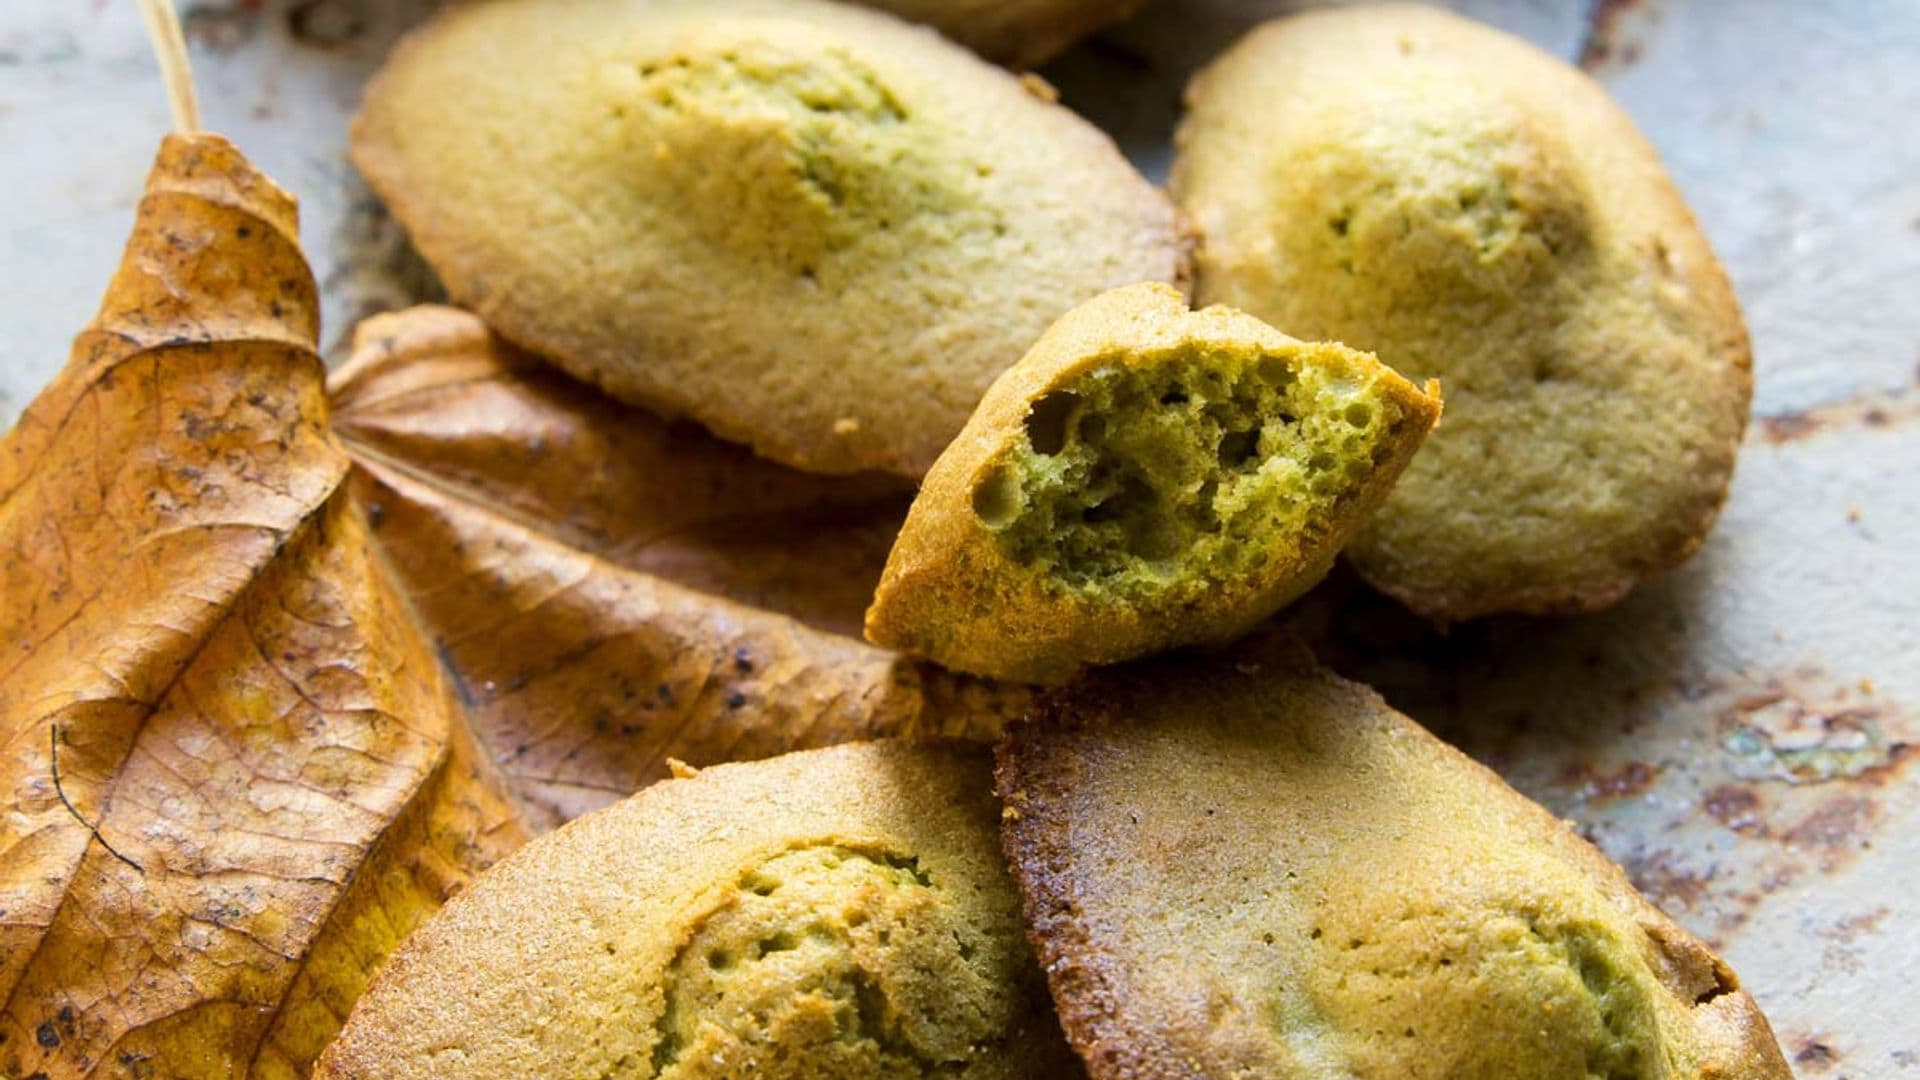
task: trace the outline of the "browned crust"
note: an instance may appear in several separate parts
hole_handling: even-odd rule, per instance
[[[1003,801],[1002,842],[1009,866],[1020,891],[1029,939],[1044,970],[1064,1034],[1086,1065],[1090,1080],[1200,1079],[1200,1071],[1159,1069],[1156,1064],[1180,1060],[1177,1051],[1151,1031],[1125,1029],[1120,1015],[1120,974],[1087,936],[1081,920],[1068,815],[1062,812],[1076,783],[1077,752],[1069,735],[1107,722],[1067,706],[1072,692],[1058,691],[1044,695],[1028,718],[1013,725],[995,750],[995,790]]]
[[[1069,806],[1085,750],[1079,736],[1123,721],[1120,710],[1094,688],[1078,683],[1041,694],[1028,715],[1010,725],[995,749],[995,788],[1002,801],[1002,845],[1021,897],[1030,940],[1046,974],[1061,1027],[1087,1067],[1090,1080],[1205,1080],[1207,1075],[1158,1032],[1126,1025],[1120,1007],[1123,975],[1089,939],[1081,916]],[[1315,661],[1304,645],[1288,634],[1270,634],[1256,644],[1264,663],[1283,670],[1312,670]]]
[[[1091,938],[1086,927],[1100,916],[1085,909],[1077,863],[1075,791],[1081,784],[1082,766],[1102,751],[1090,734],[1130,722],[1135,698],[1155,692],[1155,680],[1122,671],[1118,677],[1094,678],[1041,694],[1029,715],[1009,726],[995,751],[995,790],[1002,800],[1002,845],[1022,900],[1030,940],[1045,969],[1061,1026],[1094,1080],[1210,1080],[1217,1075],[1191,1052],[1124,1010],[1127,972]],[[1694,1035],[1721,1050],[1722,1056],[1699,1063],[1698,1080],[1730,1076],[1749,1080],[1786,1080],[1791,1076],[1769,1022],[1724,960],[1638,894],[1625,873],[1594,844],[1565,827],[1546,832],[1558,857],[1585,867],[1598,887],[1628,898],[1635,921],[1661,958],[1660,977],[1670,991],[1696,1005]],[[1286,631],[1270,631],[1236,645],[1210,663],[1233,663],[1242,673],[1298,674],[1344,684],[1384,711],[1392,710],[1373,689],[1348,682],[1319,666],[1305,646]],[[1550,822],[1553,817],[1492,772],[1412,721],[1395,715],[1403,731],[1482,780],[1489,800]],[[1150,662],[1149,667],[1194,663],[1175,654]]]

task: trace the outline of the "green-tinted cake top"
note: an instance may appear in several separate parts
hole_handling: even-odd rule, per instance
[[[625,400],[696,421],[781,463],[832,474],[874,470],[920,477],[990,385],[1058,314],[1110,287],[1185,278],[1188,236],[1166,196],[1137,173],[1104,134],[1030,85],[931,32],[876,10],[824,0],[476,0],[449,6],[403,42],[371,83],[353,131],[353,158],[461,305],[474,309],[502,334]]]

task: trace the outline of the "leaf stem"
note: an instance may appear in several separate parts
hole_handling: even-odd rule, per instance
[[[201,130],[199,109],[183,32],[172,0],[138,0],[167,90],[175,131],[182,134]]]

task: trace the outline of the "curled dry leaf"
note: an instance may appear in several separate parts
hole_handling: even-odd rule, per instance
[[[786,613],[816,626],[858,638],[867,604],[914,492],[907,482],[890,476],[830,477],[804,473],[769,462],[688,422],[668,422],[613,401],[497,338],[476,315],[450,307],[425,306],[369,319],[356,329],[354,356],[331,380],[334,426],[357,461],[418,478],[451,499],[488,508],[593,556],[738,601]]]
[[[785,522],[844,514],[897,496],[856,484],[816,490],[753,469],[721,446],[555,387],[451,313],[393,322],[339,387],[345,440],[330,433],[312,277],[296,242],[294,203],[217,135],[185,135],[164,142],[120,270],[67,367],[0,445],[0,1047],[0,1075],[17,1078],[302,1076],[397,940],[478,872],[549,822],[613,798],[670,768],[860,736],[929,730],[990,733],[1024,693],[933,674],[833,631],[858,612],[828,555],[878,563],[849,542],[809,553],[833,587],[790,590],[764,564]],[[720,595],[787,605],[805,622]],[[774,516],[728,523],[770,505]]]
[[[298,1075],[306,1070],[379,959],[451,890],[527,835],[491,766],[466,742],[443,678],[339,485],[349,463],[327,433],[313,281],[295,239],[294,204],[219,137],[195,135],[164,142],[120,270],[64,373],[28,410],[0,457],[0,741],[0,996],[0,1073],[16,1077]]]
[[[537,820],[570,818],[669,774],[669,755],[695,766],[860,738],[912,733],[989,737],[1027,702],[1027,690],[958,676],[866,644],[854,635],[909,500],[896,479],[815,477],[774,465],[689,425],[670,423],[574,384],[494,337],[474,315],[428,306],[371,320],[360,329],[354,359],[334,378],[335,428],[355,459],[353,485],[457,683],[476,730]]]

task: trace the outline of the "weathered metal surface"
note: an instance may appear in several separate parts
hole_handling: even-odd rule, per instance
[[[1920,587],[1920,2],[1897,0],[1820,4],[1791,0],[1475,0],[1455,5],[1583,63],[1606,81],[1659,147],[1732,272],[1754,331],[1757,412],[1726,514],[1693,563],[1602,615],[1561,621],[1494,619],[1437,635],[1345,578],[1330,582],[1293,616],[1340,665],[1582,827],[1678,919],[1720,945],[1765,1007],[1804,1077],[1920,1076]],[[0,425],[63,363],[69,337],[88,317],[123,237],[165,109],[130,0],[7,0],[0,28]],[[343,160],[344,122],[360,83],[396,32],[432,6],[428,0],[185,3],[209,119],[304,200],[304,236],[325,286],[330,341],[362,310],[398,303],[428,281]],[[1295,5],[1255,0],[1163,0],[1135,21],[1087,44],[1047,71],[1073,103],[1116,131],[1145,169],[1162,172],[1184,75],[1257,19]]]

